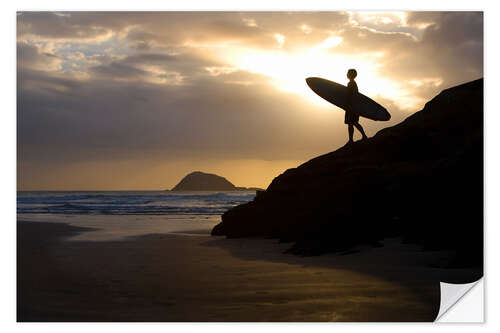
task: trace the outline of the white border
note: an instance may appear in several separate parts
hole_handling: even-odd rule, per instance
[[[409,332],[420,332],[423,328],[457,332],[465,330],[476,330],[477,326],[453,324],[442,325],[428,324],[405,325],[401,324],[211,324],[52,324],[35,325],[15,323],[15,207],[16,183],[15,170],[16,139],[15,28],[15,12],[19,10],[244,10],[374,10],[485,10],[485,17],[485,196],[485,223],[486,247],[485,251],[486,302],[486,328],[498,330],[498,316],[493,315],[498,311],[498,283],[488,284],[488,281],[499,281],[498,268],[494,263],[494,254],[498,252],[498,243],[500,217],[498,213],[499,183],[499,144],[500,107],[497,99],[499,67],[498,36],[500,30],[498,1],[448,1],[422,0],[403,3],[399,0],[373,2],[350,0],[344,3],[329,1],[314,0],[300,1],[295,0],[281,1],[271,1],[257,0],[236,2],[229,0],[213,0],[206,2],[200,0],[164,1],[143,0],[139,1],[106,1],[88,0],[84,2],[70,2],[66,0],[23,0],[5,2],[0,12],[4,47],[1,54],[3,79],[1,89],[3,98],[0,140],[2,154],[5,158],[0,165],[2,169],[1,196],[2,249],[1,300],[0,316],[3,330],[8,331],[14,330],[29,331],[65,332],[69,329],[74,332],[87,332],[96,329],[122,333],[127,332],[134,332],[140,329],[162,332],[166,330],[201,330],[208,332],[250,332],[254,333],[256,329],[274,331],[278,328],[283,328],[290,333],[312,328],[319,331],[338,329],[349,331],[369,330],[371,332],[400,332],[402,327]],[[493,309],[493,314],[490,319],[488,309]]]
[[[487,1],[449,1],[421,0],[410,3],[393,0],[384,0],[375,2],[359,0],[351,0],[344,2],[332,2],[321,0],[276,0],[272,1],[258,0],[246,1],[216,0],[204,1],[200,0],[166,1],[143,0],[139,1],[98,1],[94,0],[75,2],[60,0],[48,0],[43,2],[32,0],[21,0],[16,2],[17,6],[15,6],[17,10],[120,10],[128,11],[139,10],[145,11],[174,10],[214,10],[227,11],[231,10],[278,11],[288,10],[297,11],[301,10],[306,11],[324,10],[329,11],[352,10],[434,10],[438,11],[455,10],[482,10],[486,5]]]

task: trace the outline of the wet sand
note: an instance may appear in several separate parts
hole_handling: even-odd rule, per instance
[[[446,269],[433,267],[450,255],[445,252],[424,252],[412,245],[401,245],[398,239],[385,240],[385,247],[375,248],[364,247],[342,254],[332,254],[315,257],[302,257],[282,253],[291,245],[263,239],[231,239],[193,235],[171,234],[130,237],[120,241],[73,241],[66,239],[87,229],[59,223],[17,222],[17,321],[151,321],[155,322],[176,321],[226,322],[231,321],[293,321],[433,321],[439,310],[439,280],[463,282],[475,279],[479,272],[463,269]]]

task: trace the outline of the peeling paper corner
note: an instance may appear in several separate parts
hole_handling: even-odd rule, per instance
[[[435,322],[473,322],[480,323],[484,321],[483,301],[484,299],[483,278],[480,279],[472,283],[464,284],[453,284],[440,282],[440,290],[441,294],[440,301],[440,308],[437,316]],[[470,291],[474,288],[473,292]]]

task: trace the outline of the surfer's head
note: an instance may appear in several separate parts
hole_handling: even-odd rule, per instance
[[[351,80],[353,80],[357,75],[357,71],[354,69],[349,69],[347,73],[347,77]]]

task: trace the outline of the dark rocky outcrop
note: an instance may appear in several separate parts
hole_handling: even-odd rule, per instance
[[[449,249],[457,252],[457,265],[482,265],[483,235],[483,78],[443,91],[425,105],[424,109],[412,115],[398,125],[381,130],[372,138],[352,144],[313,159],[276,177],[267,189],[250,202],[233,208],[223,214],[221,223],[212,229],[212,234],[230,237],[262,236],[278,238],[283,241],[295,241],[291,251],[295,253],[310,254],[342,250],[361,243],[375,244],[385,237],[400,235],[407,241],[421,244],[428,249]]]
[[[225,178],[214,174],[204,173],[199,171],[195,171],[185,176],[171,191],[234,191],[238,189],[235,186]]]

